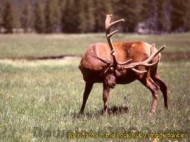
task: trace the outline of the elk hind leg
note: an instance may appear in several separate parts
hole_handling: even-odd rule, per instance
[[[93,83],[87,83],[86,81],[85,88],[83,95],[83,102],[80,110],[80,114],[83,114],[84,112],[85,106],[88,98],[93,86]]]
[[[167,90],[167,86],[166,85],[158,75],[159,74],[154,74],[156,75],[152,76],[153,79],[160,88],[161,91],[163,95],[164,99],[164,106],[167,110],[168,108],[168,101]]]
[[[155,112],[157,106],[158,98],[158,94],[159,86],[149,77],[150,78],[145,78],[139,81],[148,88],[151,92],[153,97],[152,100],[150,108],[150,112]]]

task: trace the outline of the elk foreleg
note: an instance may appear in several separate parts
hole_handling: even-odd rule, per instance
[[[83,102],[80,110],[80,114],[83,114],[84,112],[85,106],[89,95],[92,89],[93,85],[93,83],[86,83],[85,88],[85,90],[83,96]]]
[[[110,91],[110,88],[107,84],[103,83],[103,104],[104,102],[103,110],[103,114],[107,114],[108,108],[108,99]]]
[[[108,100],[110,89],[110,88],[114,88],[116,84],[116,78],[114,74],[112,73],[108,74],[107,74],[104,79],[103,84],[103,99],[104,105],[103,110],[103,114],[106,114],[108,110]]]

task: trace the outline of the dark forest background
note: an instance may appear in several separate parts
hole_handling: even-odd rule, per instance
[[[143,25],[145,29],[147,29],[150,31],[161,33],[179,32],[183,32],[190,31],[190,0],[0,0],[0,32],[3,33],[23,32],[27,33],[31,32],[42,33],[81,33],[104,32],[104,25],[105,15],[108,13],[112,13],[115,19],[122,18],[126,19],[126,23],[119,27],[121,31],[126,32],[136,32],[139,25]]]

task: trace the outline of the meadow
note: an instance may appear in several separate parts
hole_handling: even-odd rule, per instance
[[[111,92],[109,99],[109,107],[128,107],[128,112],[103,116],[101,112],[103,106],[102,95],[102,84],[95,84],[88,100],[85,111],[85,115],[78,115],[82,101],[82,97],[84,88],[84,82],[78,67],[80,61],[80,57],[84,52],[89,44],[96,42],[105,42],[105,34],[83,34],[79,35],[75,34],[67,35],[38,35],[34,34],[24,35],[20,35],[0,35],[0,141],[24,142],[29,141],[83,141],[125,141],[130,142],[153,141],[157,142],[162,141],[178,142],[185,141],[189,141],[190,125],[190,59],[188,58],[173,59],[163,58],[160,63],[158,71],[161,77],[166,83],[168,87],[169,105],[169,110],[164,109],[162,93],[159,96],[159,101],[156,112],[152,114],[149,113],[149,108],[152,97],[150,91],[137,81],[127,85],[117,85]],[[115,36],[113,40],[145,41],[151,43],[156,43],[157,47],[165,44],[167,48],[163,52],[163,54],[186,54],[190,53],[190,33],[182,34],[160,35],[150,35],[120,34]],[[143,133],[148,132],[155,134],[183,134],[177,138],[170,138],[169,135],[165,139],[149,138],[143,138],[139,136],[134,138],[131,135],[127,138],[121,134],[136,134],[135,132]],[[66,57],[62,59],[50,60],[23,60],[28,57],[49,56],[58,56],[61,55],[78,55],[75,57]],[[80,134],[86,132],[88,138],[73,134]]]
[[[28,35],[23,34],[19,35],[0,35],[0,58],[12,58],[36,56],[48,56],[52,55],[56,56],[61,55],[82,55],[89,44],[91,44],[97,42],[106,42],[105,34],[82,34],[78,35],[76,34],[72,34],[66,35],[68,34],[60,35],[62,34],[42,35],[30,34]],[[189,41],[190,34],[188,33],[184,33],[182,34],[161,35],[159,36],[155,35],[147,36],[149,35],[126,34],[118,34],[114,36],[113,41],[119,41],[123,40],[134,41],[145,41],[149,43],[155,43],[158,47],[162,45],[166,45],[167,47],[164,51],[164,53],[190,53],[190,47],[189,49],[190,39]]]

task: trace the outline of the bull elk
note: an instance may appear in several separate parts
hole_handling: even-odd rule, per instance
[[[159,88],[163,95],[164,101],[164,105],[166,109],[168,108],[167,97],[167,88],[166,84],[162,81],[157,72],[158,64],[161,58],[161,52],[165,47],[161,47],[158,51],[155,47],[155,43],[151,45],[145,42],[131,42],[123,41],[112,43],[111,37],[117,32],[117,30],[110,33],[112,27],[119,23],[124,22],[124,19],[121,19],[114,22],[111,22],[112,15],[106,15],[105,25],[108,44],[104,43],[97,43],[90,45],[85,53],[82,58],[79,67],[80,71],[81,70],[85,84],[85,88],[83,96],[83,102],[79,113],[84,113],[84,109],[88,98],[94,83],[103,83],[103,102],[104,104],[103,109],[103,113],[107,113],[108,107],[108,100],[110,89],[113,88],[117,84],[126,84],[130,83],[135,80],[138,80],[151,91],[153,97],[150,108],[150,112],[155,112],[157,104],[158,98],[158,94]]]

